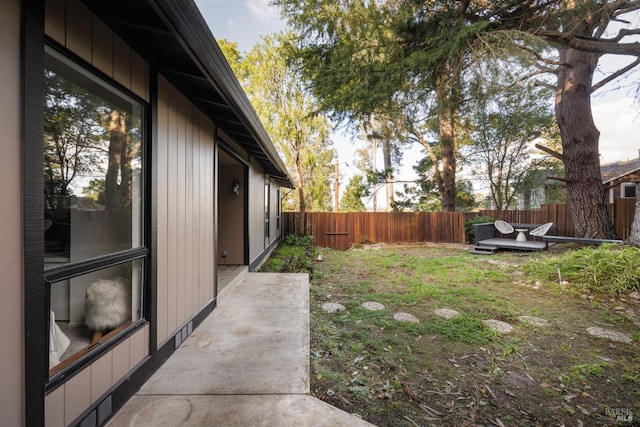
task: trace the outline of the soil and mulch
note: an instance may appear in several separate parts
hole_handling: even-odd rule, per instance
[[[529,277],[523,267],[532,257],[551,256],[567,247],[539,254],[507,252],[489,257],[470,255],[464,247],[435,245],[421,247],[378,245],[342,252],[321,249],[312,267],[311,296],[311,391],[314,396],[379,426],[577,426],[640,425],[640,299],[634,290],[615,296],[570,292],[572,284]]]

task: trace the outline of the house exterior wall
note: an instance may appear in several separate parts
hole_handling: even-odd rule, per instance
[[[271,181],[270,188],[270,219],[269,223],[270,229],[270,243],[276,240],[280,237],[279,232],[280,229],[278,224],[280,220],[279,215],[279,207],[280,203],[279,190],[278,192],[279,187],[276,182]]]
[[[0,16],[0,80],[0,123],[2,127],[2,137],[0,141],[0,179],[3,184],[0,188],[0,198],[2,202],[0,209],[0,233],[2,240],[0,247],[0,272],[2,272],[2,298],[0,298],[0,321],[3,326],[3,344],[0,353],[0,403],[1,424],[11,426],[23,425],[24,404],[23,400],[24,392],[23,378],[24,370],[23,356],[24,324],[23,302],[24,286],[22,255],[23,251],[22,232],[22,143],[21,122],[22,124],[21,95],[22,82],[20,61],[21,55],[21,9],[19,0],[9,0],[4,2]]]
[[[214,140],[214,124],[197,109],[175,88],[164,77],[158,77],[158,147],[157,184],[158,206],[157,217],[158,241],[157,280],[158,310],[158,328],[157,341],[159,346],[170,337],[195,313],[215,297],[215,266],[216,262],[214,224],[215,179],[214,172],[215,149]]]
[[[254,261],[261,255],[265,248],[264,240],[265,232],[264,204],[265,200],[264,191],[265,178],[263,169],[252,159],[249,169],[249,180],[248,184],[249,192],[249,211],[248,215],[249,227],[249,259],[250,263]]]
[[[0,319],[6,329],[0,354],[0,412],[3,425],[44,424],[48,427],[66,426],[97,413],[96,404],[113,400],[121,404],[151,368],[155,369],[155,356],[161,363],[174,350],[172,338],[184,337],[213,307],[216,294],[217,190],[216,125],[163,76],[153,74],[148,64],[79,0],[45,0],[44,33],[58,45],[92,66],[124,88],[147,102],[154,120],[145,160],[153,175],[145,197],[153,199],[152,212],[144,215],[145,222],[150,219],[151,253],[146,260],[155,268],[149,272],[152,289],[145,288],[145,299],[153,298],[151,313],[145,313],[149,322],[140,321],[120,337],[80,361],[81,370],[68,369],[63,376],[47,377],[46,373],[30,375],[38,381],[30,381],[27,367],[41,365],[30,361],[24,350],[29,324],[25,327],[25,317],[46,303],[30,304],[24,302],[31,286],[39,286],[39,281],[29,279],[29,258],[22,255],[30,248],[38,248],[38,244],[23,243],[23,234],[34,222],[23,207],[23,176],[28,183],[31,172],[23,170],[24,139],[37,148],[40,138],[23,138],[23,69],[21,65],[23,38],[20,26],[25,7],[20,0],[6,0],[0,18],[0,94],[0,109],[3,131],[0,176],[8,185],[3,186],[0,231],[2,235],[0,272],[3,276],[3,293],[0,299]],[[250,215],[242,229],[251,231],[252,239],[243,236],[239,241],[249,245],[252,260],[264,256],[264,170],[256,161],[252,160],[249,167],[239,166],[247,182],[241,182]],[[277,185],[271,182],[271,223],[275,225],[276,207],[274,203]],[[248,162],[249,155],[231,141],[230,145]],[[31,185],[32,193],[37,199],[41,186]],[[35,56],[39,55],[41,39],[35,47]],[[43,28],[39,25],[35,31],[41,37]],[[29,393],[29,385],[37,389],[38,393]],[[35,349],[47,350],[34,341]],[[47,341],[43,334],[31,334]],[[39,101],[41,96],[24,98]],[[272,229],[271,242],[277,238]],[[38,421],[29,424],[29,416]]]
[[[147,325],[101,357],[60,386],[47,395],[45,399],[45,427],[63,427],[69,425],[91,405],[103,399],[105,393],[119,382],[143,360],[148,353],[149,343],[149,326]]]
[[[101,21],[97,18],[78,0],[45,0],[45,34],[61,45],[65,47],[143,99],[149,101],[149,76],[147,63],[120,38],[116,35]]]
[[[75,0],[47,0],[45,7],[45,34],[119,83],[145,100],[149,101],[148,65],[120,39],[109,30],[107,26],[90,13],[83,4]],[[70,424],[91,405],[99,401],[108,390],[117,384],[149,354],[149,335],[150,329],[148,325],[140,329],[69,380],[53,390],[45,398],[45,418],[47,427],[62,427]]]
[[[244,223],[245,219],[244,210],[244,204],[246,193],[246,188],[244,174],[244,166],[238,163],[234,164],[219,165],[219,218],[218,237],[219,245],[217,257],[218,263],[224,265],[244,265],[245,261],[244,252],[245,240]],[[240,193],[236,194],[232,193],[234,181],[238,181],[240,188]]]

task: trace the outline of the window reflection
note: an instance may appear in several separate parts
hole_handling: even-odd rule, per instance
[[[45,242],[46,268],[140,246],[141,242],[141,225],[142,107],[140,103],[101,81],[49,48],[45,59],[44,160]]]

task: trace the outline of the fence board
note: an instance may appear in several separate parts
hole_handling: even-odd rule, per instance
[[[346,251],[352,245],[365,242],[405,243],[428,242],[466,243],[465,221],[478,216],[489,216],[495,220],[500,219],[512,223],[542,224],[550,221],[558,226],[557,235],[575,237],[570,211],[566,204],[549,204],[535,210],[510,210],[506,211],[482,210],[476,213],[448,212],[358,212],[350,213],[306,212],[303,217],[303,224],[299,224],[301,219],[298,212],[282,212],[282,228],[284,235],[296,233],[300,229],[305,234],[314,236],[314,245]],[[618,199],[610,208],[611,216],[618,235],[622,240],[628,237],[635,210],[635,199]]]

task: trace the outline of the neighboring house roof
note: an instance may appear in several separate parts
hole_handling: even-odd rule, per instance
[[[181,91],[225,132],[246,149],[264,169],[265,173],[283,186],[293,187],[292,181],[284,164],[266,131],[193,0],[111,0],[107,2],[95,1],[84,1],[89,8]]]
[[[622,181],[625,176],[640,171],[640,158],[636,158],[628,161],[620,161],[609,163],[602,165],[600,169],[603,183],[608,186],[615,186],[620,183],[617,181]]]

